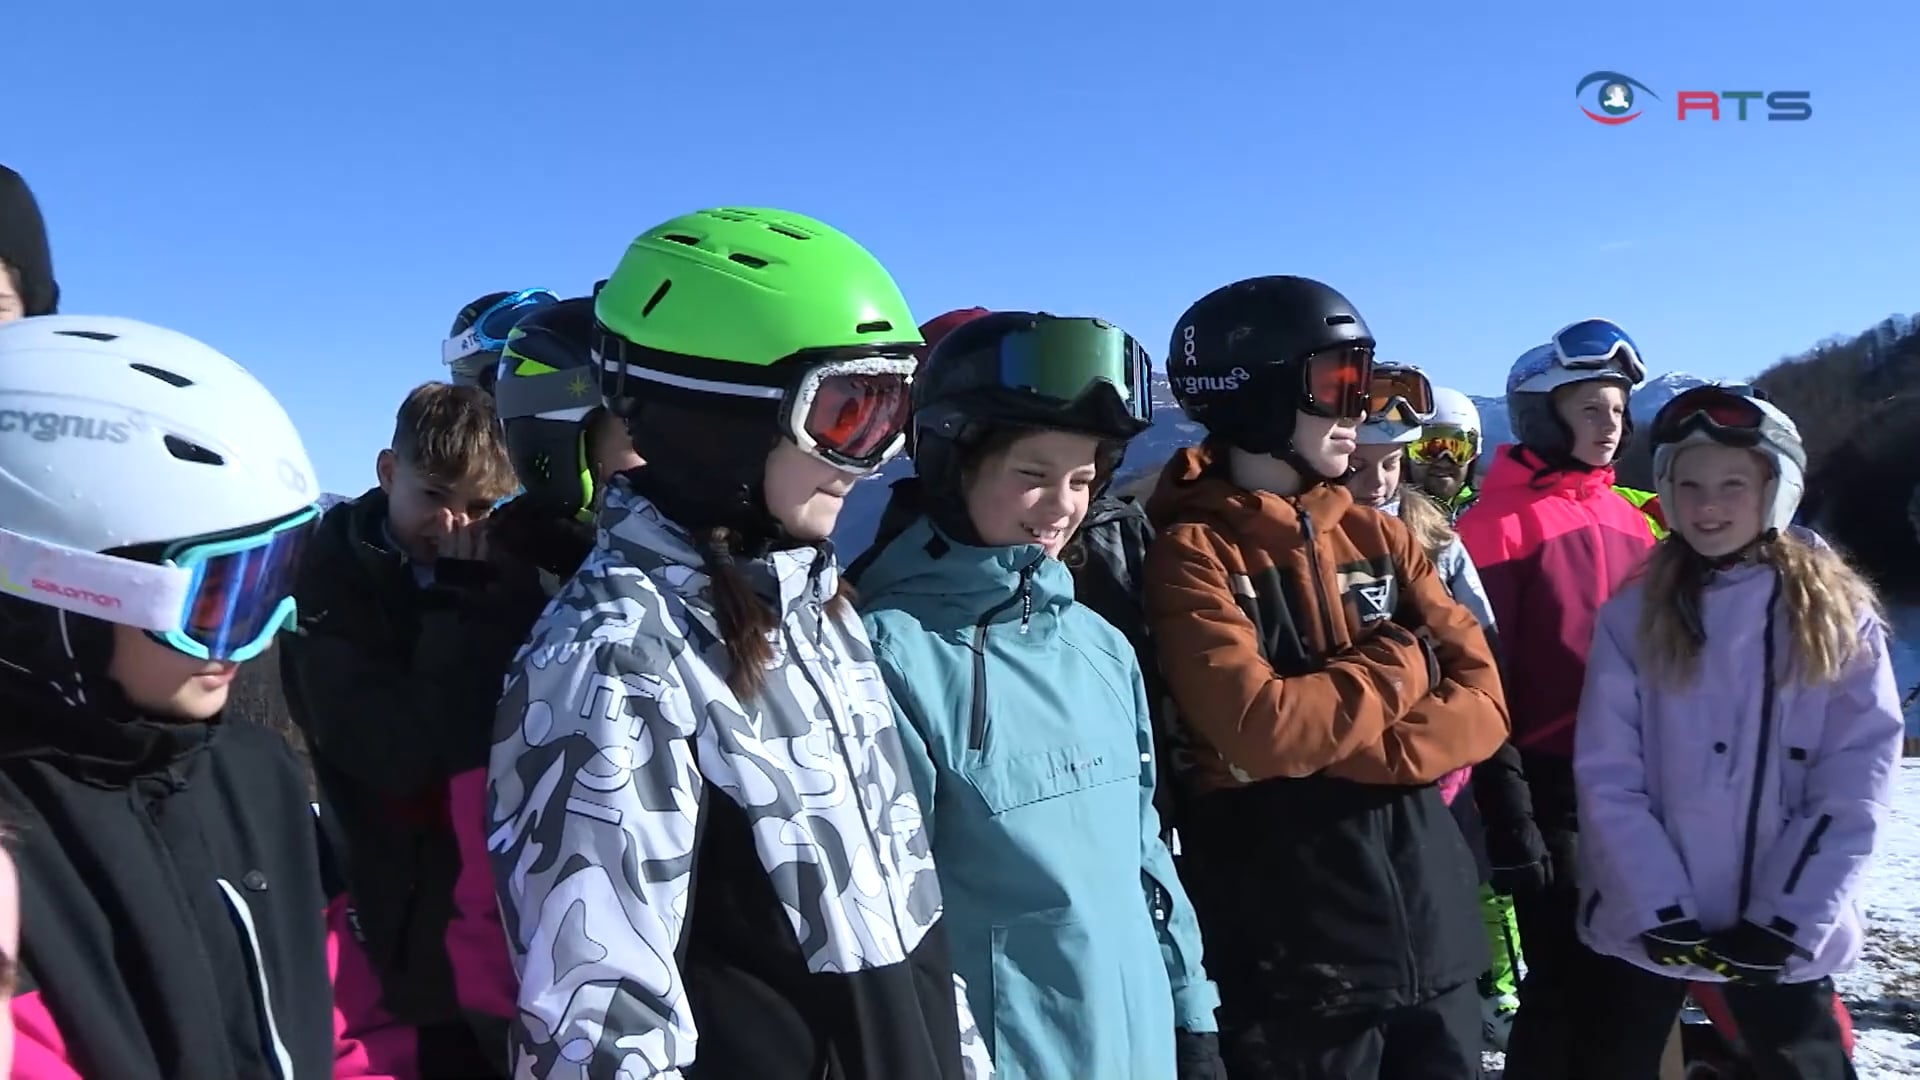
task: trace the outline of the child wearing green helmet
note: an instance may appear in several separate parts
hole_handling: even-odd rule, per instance
[[[644,465],[615,477],[602,498],[595,548],[546,610],[507,676],[489,774],[488,817],[495,881],[521,986],[511,1050],[517,1075],[751,1076],[768,1080],[889,1077],[963,1080],[992,1072],[946,953],[940,892],[894,713],[865,632],[842,589],[829,536],[849,487],[901,448],[919,332],[891,276],[856,242],[822,222],[779,210],[713,209],[677,217],[639,236],[595,300],[601,391],[608,408],[625,420]]]

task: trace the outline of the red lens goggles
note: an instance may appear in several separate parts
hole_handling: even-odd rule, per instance
[[[859,359],[823,364],[811,369],[785,401],[787,432],[801,448],[837,467],[853,471],[867,471],[878,467],[900,450],[911,415],[911,376],[914,365],[912,357]]]
[[[1765,399],[1756,389],[1745,387],[1701,386],[1682,392],[1660,409],[1653,422],[1652,437],[1655,445],[1678,442],[1694,431],[1706,431],[1717,439],[1743,445],[1751,445],[1759,441],[1767,418],[1755,401]]]
[[[1302,410],[1317,416],[1339,419],[1363,418],[1369,411],[1374,367],[1374,352],[1370,346],[1354,345],[1324,350],[1309,354],[1302,363]]]

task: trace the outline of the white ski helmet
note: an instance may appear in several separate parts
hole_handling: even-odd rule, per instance
[[[1656,492],[1663,505],[1671,507],[1674,496],[1672,473],[1680,452],[1690,446],[1709,442],[1753,450],[1769,462],[1773,472],[1762,519],[1763,534],[1785,531],[1792,523],[1804,492],[1806,453],[1793,419],[1745,385],[1706,384],[1682,392],[1662,407],[1652,423],[1653,459]]]
[[[110,551],[219,537],[309,514],[318,494],[316,476],[299,435],[276,399],[236,362],[188,336],[131,319],[54,314],[0,325],[0,591],[47,606],[182,637],[182,621],[213,616],[191,608],[213,584],[191,566],[101,555]],[[279,597],[268,617],[288,619],[291,601]],[[254,639],[243,654],[265,646]],[[202,556],[220,546],[200,544]]]
[[[1607,319],[1584,319],[1562,328],[1548,342],[1525,351],[1511,367],[1505,389],[1510,426],[1515,440],[1536,452],[1552,456],[1569,452],[1573,438],[1552,404],[1552,394],[1557,388],[1581,382],[1602,381],[1617,384],[1628,394],[1646,378],[1646,369],[1637,344],[1619,327]],[[1631,433],[1631,416],[1627,416],[1627,430]]]
[[[318,481],[301,439],[278,400],[237,362],[184,334],[126,318],[59,315],[31,318],[0,326],[0,528],[48,543],[91,551],[213,535],[281,519],[315,502]]]
[[[1473,434],[1477,442],[1482,430],[1478,409],[1471,399],[1461,391],[1447,387],[1435,386],[1433,392],[1435,410],[1427,422],[1433,426],[1452,426]]]

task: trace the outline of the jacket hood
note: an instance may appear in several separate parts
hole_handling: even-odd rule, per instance
[[[1138,499],[1131,496],[1104,495],[1094,500],[1079,528],[1083,532],[1088,529],[1137,515],[1145,517],[1145,509]]]
[[[1479,491],[1481,497],[1500,491],[1503,500],[1525,491],[1542,498],[1551,495],[1585,499],[1611,494],[1616,479],[1612,466],[1588,469],[1551,469],[1532,451],[1518,444],[1506,444],[1499,447]]]
[[[1072,575],[1058,559],[1047,557],[1040,545],[981,547],[957,543],[924,516],[900,532],[868,566],[860,580],[861,607],[868,611],[891,608],[907,611],[932,630],[975,625],[991,611],[993,623],[1033,618],[1042,615],[1056,617],[1074,601]],[[1018,596],[1020,603],[1007,602]]]
[[[663,584],[686,596],[703,591],[708,581],[707,560],[685,528],[668,519],[656,505],[633,491],[626,477],[618,475],[609,486],[598,520],[600,529],[597,546],[610,551],[641,570],[658,575]],[[755,558],[735,556],[733,562],[757,593],[784,608],[807,597],[822,600],[835,594],[840,579],[828,541],[817,545],[777,548]]]
[[[1146,505],[1147,513],[1157,530],[1179,522],[1205,522],[1228,526],[1243,518],[1265,516],[1290,521],[1298,517],[1296,507],[1306,510],[1320,529],[1334,529],[1353,507],[1352,495],[1342,483],[1317,483],[1290,497],[1243,488],[1233,482],[1210,442],[1204,442],[1178,450],[1163,469],[1158,482]]]

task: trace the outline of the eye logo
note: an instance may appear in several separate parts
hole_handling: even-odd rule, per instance
[[[1580,101],[1587,96],[1590,88],[1597,87],[1594,103],[1598,112],[1583,103],[1580,108],[1588,118],[1598,123],[1609,125],[1625,124],[1641,116],[1637,103],[1636,90],[1658,101],[1658,95],[1640,82],[1625,74],[1609,71],[1597,71],[1582,77],[1576,88],[1576,100]]]

